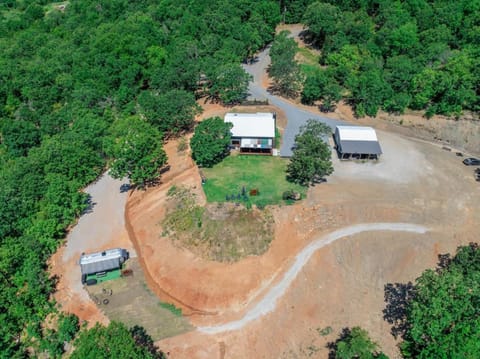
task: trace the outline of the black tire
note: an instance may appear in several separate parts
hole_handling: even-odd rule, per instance
[[[90,278],[92,279],[88,279],[86,282],[87,287],[88,286],[95,285],[97,284],[97,279],[93,278]]]
[[[104,300],[102,301],[104,305],[108,305],[109,304],[109,300],[105,298],[106,299],[102,299]]]

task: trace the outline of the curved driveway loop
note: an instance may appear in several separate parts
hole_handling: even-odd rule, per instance
[[[201,327],[196,328],[198,331],[209,334],[213,334],[240,329],[248,323],[257,319],[275,309],[278,299],[283,296],[291,284],[303,267],[317,250],[341,238],[367,231],[401,231],[412,232],[422,234],[426,232],[427,228],[420,225],[405,223],[367,223],[365,224],[359,224],[347,227],[337,230],[314,241],[304,248],[297,256],[293,264],[284,275],[282,279],[266,293],[262,300],[246,313],[244,317],[239,320],[215,326]]]

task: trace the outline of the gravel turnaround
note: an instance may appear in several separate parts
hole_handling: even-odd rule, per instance
[[[365,223],[342,228],[320,238],[314,241],[307,246],[297,255],[293,264],[284,275],[282,279],[267,292],[263,299],[247,312],[244,317],[238,320],[215,326],[198,327],[197,330],[204,333],[213,334],[240,329],[250,322],[255,320],[266,314],[275,310],[278,299],[284,295],[286,291],[302,269],[305,264],[307,264],[312,255],[319,249],[341,238],[367,231],[401,231],[412,232],[422,234],[428,231],[426,227],[419,225],[407,223]]]

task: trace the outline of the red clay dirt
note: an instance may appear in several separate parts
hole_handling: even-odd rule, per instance
[[[425,269],[434,266],[439,253],[454,252],[457,246],[477,239],[480,207],[473,194],[479,192],[478,184],[474,182],[470,169],[463,166],[455,155],[430,144],[406,139],[379,131],[379,137],[386,156],[393,156],[389,162],[403,171],[370,164],[335,163],[335,172],[326,183],[310,189],[306,200],[296,206],[286,206],[273,209],[275,221],[275,237],[269,250],[263,256],[253,256],[232,264],[216,263],[198,258],[187,250],[177,247],[168,238],[161,238],[161,221],[165,213],[166,192],[173,185],[187,185],[195,192],[200,203],[205,202],[199,173],[188,153],[178,153],[176,140],[165,145],[171,167],[162,177],[162,183],[145,191],[134,191],[128,199],[125,214],[126,228],[141,261],[149,286],[159,297],[182,307],[194,325],[215,325],[238,319],[290,265],[294,256],[309,243],[324,234],[351,224],[370,222],[407,222],[425,224],[432,230],[424,235],[391,232],[363,233],[340,240],[316,252],[279,302],[274,311],[236,331],[212,335],[192,332],[157,342],[161,349],[170,353],[170,358],[327,358],[326,342],[335,340],[343,327],[359,325],[368,330],[371,336],[391,358],[399,357],[395,339],[389,334],[390,326],[382,319],[384,284],[412,281]],[[67,284],[56,296],[63,306],[86,319],[104,321],[99,312],[85,304],[80,310],[75,304],[76,299],[69,297]],[[201,103],[204,108],[203,118],[220,115],[229,110],[218,105]],[[62,256],[61,249],[52,260],[55,273],[63,273],[67,267],[59,260]],[[318,332],[329,325],[333,330],[331,334],[323,336]],[[395,124],[384,129],[404,133]],[[351,111],[340,106],[340,112]],[[343,119],[353,118],[350,112]],[[365,123],[377,122],[368,118]]]
[[[423,235],[391,232],[363,233],[340,240],[318,251],[277,304],[276,310],[236,331],[212,335],[193,332],[160,341],[158,345],[173,358],[280,358],[327,357],[326,343],[335,339],[343,327],[359,325],[365,328],[391,358],[398,358],[397,341],[389,334],[390,326],[382,318],[384,284],[412,281],[425,269],[434,266],[439,253],[454,252],[456,246],[475,240],[474,235],[479,218],[478,204],[472,198],[469,191],[479,191],[468,169],[452,154],[426,143],[408,140],[395,135],[378,132],[391,169],[384,164],[358,164],[334,162],[336,171],[326,183],[310,189],[307,200],[297,205],[274,208],[275,237],[269,250],[263,256],[253,256],[231,264],[211,262],[197,257],[187,250],[176,246],[167,238],[160,237],[167,190],[172,184],[189,186],[197,193],[200,203],[204,201],[198,171],[187,155],[177,155],[174,142],[166,147],[172,168],[159,187],[142,192],[136,192],[129,198],[126,209],[127,229],[149,277],[149,285],[161,297],[183,307],[194,325],[215,325],[238,319],[251,307],[291,264],[294,256],[309,243],[323,234],[356,223],[383,222],[405,222],[425,224],[431,231]],[[329,325],[334,331],[324,337],[318,332]],[[395,162],[401,171],[395,172]]]

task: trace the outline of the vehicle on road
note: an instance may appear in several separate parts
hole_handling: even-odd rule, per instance
[[[463,162],[464,164],[470,166],[470,165],[479,166],[480,164],[480,159],[474,158],[467,158],[463,160]]]

